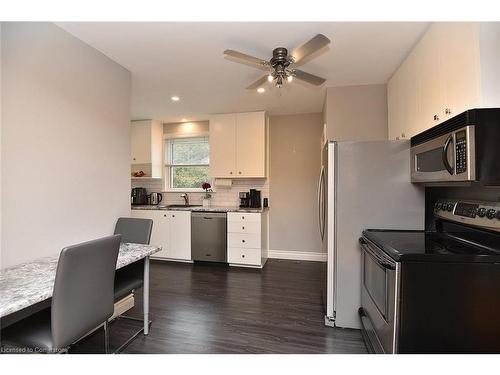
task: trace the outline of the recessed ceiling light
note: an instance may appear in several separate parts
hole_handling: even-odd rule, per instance
[[[257,89],[257,92],[260,93],[264,93],[265,92],[265,88],[261,87]]]
[[[181,122],[185,122],[188,120],[186,118],[182,118],[181,121]]]
[[[172,96],[171,99],[173,101],[178,101],[181,99],[177,96]]]

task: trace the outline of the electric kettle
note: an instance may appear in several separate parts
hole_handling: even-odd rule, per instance
[[[157,205],[162,201],[162,197],[163,198],[161,193],[153,192],[150,195],[150,205]]]

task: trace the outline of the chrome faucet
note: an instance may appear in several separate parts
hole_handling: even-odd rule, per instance
[[[181,197],[184,198],[185,202],[185,205],[188,206],[189,204],[189,197],[187,193],[185,193],[181,194]]]

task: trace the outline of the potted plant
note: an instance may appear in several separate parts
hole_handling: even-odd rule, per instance
[[[210,205],[210,200],[212,196],[211,194],[213,191],[211,188],[211,187],[210,183],[206,182],[205,181],[202,185],[202,188],[205,192],[205,194],[202,201],[203,203],[203,207],[209,207]]]

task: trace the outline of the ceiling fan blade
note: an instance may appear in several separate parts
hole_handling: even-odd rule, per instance
[[[301,46],[293,50],[292,55],[295,64],[299,63],[303,59],[326,46],[332,41],[322,34],[318,34]]]
[[[301,70],[294,70],[293,72],[293,76],[298,79],[314,85],[319,86],[323,84],[326,80],[326,79],[317,76],[303,71]]]
[[[254,90],[260,87],[265,83],[267,82],[268,77],[269,76],[265,75],[250,85],[245,89],[250,90]]]
[[[269,62],[266,61],[259,58],[248,55],[237,51],[228,49],[224,51],[224,55],[227,56],[243,61],[237,61],[242,63],[249,64],[263,70],[268,70],[269,68]]]

